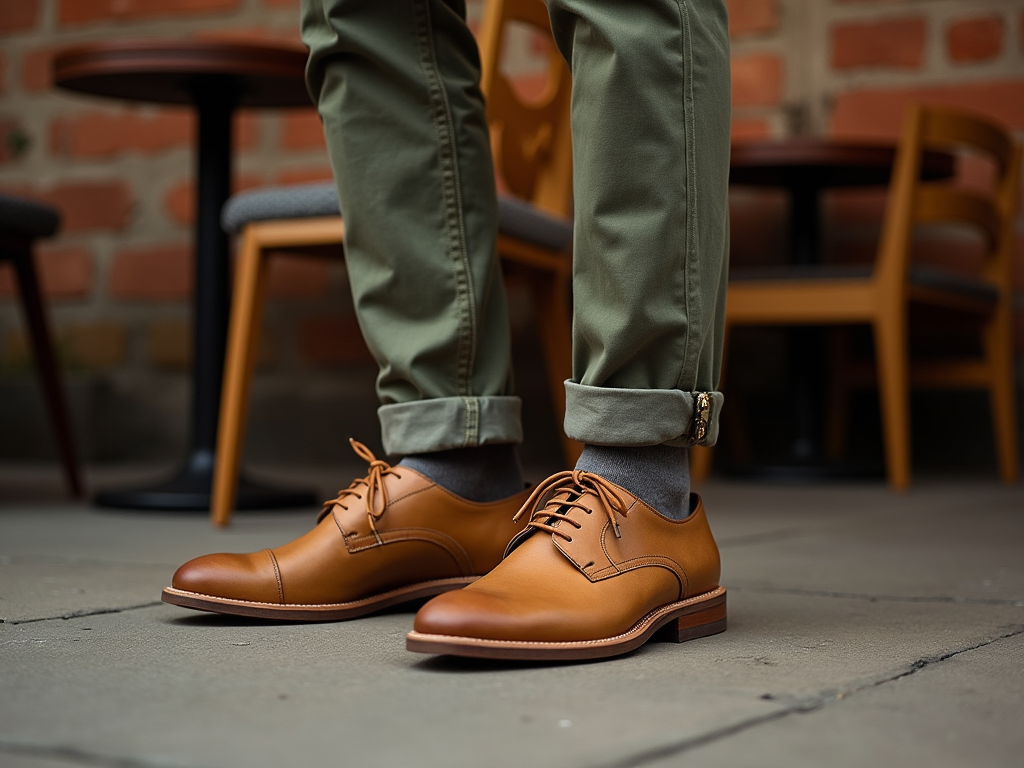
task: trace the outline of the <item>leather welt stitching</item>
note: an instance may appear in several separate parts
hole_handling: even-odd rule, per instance
[[[473,563],[471,558],[464,548],[454,538],[434,529],[411,528],[398,528],[387,531],[380,532],[380,543],[375,537],[367,535],[361,536],[353,536],[345,540],[350,552],[354,553],[386,544],[404,541],[424,541],[439,546],[450,554],[466,575],[472,575]]]
[[[406,593],[429,586],[456,584],[467,585],[480,577],[456,577],[430,580],[416,583],[358,600],[336,603],[324,603],[320,604],[310,603],[288,603],[278,604],[261,601],[251,601],[221,597],[168,587],[164,589],[172,594],[181,595],[190,595],[207,600],[209,602],[247,606],[265,606],[269,608],[282,607],[291,609],[296,608],[325,609],[367,605],[383,599]]]
[[[284,599],[282,579],[278,563],[275,556],[272,551],[268,549],[266,551],[271,561],[275,574],[277,585],[279,601],[280,604],[284,604]]]

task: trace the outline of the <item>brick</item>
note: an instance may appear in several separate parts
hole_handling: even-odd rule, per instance
[[[3,95],[7,89],[7,80],[9,67],[8,64],[8,58],[6,53],[0,50],[0,95]]]
[[[52,89],[52,62],[55,52],[54,48],[47,47],[31,50],[24,54],[21,60],[20,73],[21,86],[24,90],[32,92],[46,91]]]
[[[926,26],[924,17],[916,16],[867,22],[853,22],[834,25],[831,31],[832,45],[832,67],[838,69],[873,67],[920,68],[924,60]]]
[[[155,368],[178,370],[186,369],[191,366],[192,354],[192,335],[191,324],[184,320],[164,320],[155,322],[148,328],[146,343],[148,360]]]
[[[52,153],[57,156],[79,158],[108,158],[130,151],[151,154],[179,147],[192,147],[196,130],[194,114],[187,108],[171,108],[154,110],[150,108],[118,111],[94,111],[56,118],[50,126],[50,145]],[[234,116],[233,143],[235,152],[254,147],[259,139],[260,117],[250,112],[239,112]]]
[[[317,113],[312,110],[304,110],[300,111],[289,111],[283,115],[281,129],[281,147],[288,150],[299,150],[325,147],[323,128]]]
[[[328,294],[330,261],[325,258],[305,258],[289,255],[270,258],[269,265],[267,291],[269,297],[277,299],[299,299],[322,298]],[[338,250],[339,262],[343,252],[340,246]]]
[[[74,367],[90,369],[99,369],[113,367],[125,361],[127,350],[127,334],[122,326],[108,322],[79,323],[66,329],[61,334],[62,344],[68,364]]]
[[[24,142],[27,138],[17,118],[0,115],[0,166],[17,159],[18,152],[15,148],[20,142]],[[21,144],[23,152],[28,144]]]
[[[776,0],[727,0],[729,16],[729,28],[730,38],[735,38],[766,33],[774,30],[778,27],[779,19],[778,5]]]
[[[732,106],[736,108],[777,105],[782,99],[782,61],[779,56],[772,54],[752,54],[734,57],[732,61]]]
[[[957,62],[973,62],[984,61],[996,57],[1002,49],[1004,33],[1004,23],[1001,16],[989,16],[961,20],[953,23],[948,27],[946,38],[948,54],[951,60]]]
[[[300,28],[296,25],[288,29],[273,29],[262,26],[240,27],[235,26],[221,29],[201,30],[194,35],[199,39],[220,40],[238,42],[264,42],[291,43],[297,46],[302,46]]]
[[[296,334],[297,346],[302,359],[306,362],[316,365],[333,365],[362,362],[371,362],[373,359],[364,342],[354,314],[337,316],[333,315],[308,318],[299,323]]]
[[[36,26],[39,16],[40,0],[4,0],[0,5],[0,33],[8,33],[32,29]]]
[[[36,247],[36,268],[44,296],[50,299],[69,299],[78,298],[88,295],[92,288],[95,274],[95,267],[92,253],[87,247],[44,244]],[[0,272],[0,297],[14,297],[16,290],[13,269]]]
[[[333,180],[333,174],[329,164],[325,161],[323,164],[312,167],[304,168],[298,168],[282,170],[277,177],[276,183],[281,185],[302,184],[315,182]]]
[[[191,322],[184,320],[172,319],[156,321],[149,326],[146,336],[147,357],[150,364],[159,369],[172,370],[188,370],[192,363],[193,335]],[[261,334],[257,354],[257,367],[265,367],[275,359],[275,348],[272,335],[264,330]]]
[[[164,207],[170,218],[177,223],[184,226],[190,226],[194,223],[195,205],[195,190],[193,180],[189,179],[174,184],[164,196]],[[262,179],[251,175],[245,176],[236,176],[234,180],[234,191],[237,192],[262,186]]]
[[[240,7],[240,0],[60,0],[58,19],[61,24],[78,24],[103,20],[121,20],[140,19],[163,16],[191,16],[222,12]]]
[[[1024,130],[1024,79],[976,82],[952,85],[886,89],[856,89],[837,95],[830,120],[829,131],[832,135],[852,138],[892,140],[898,137],[907,107],[914,103],[925,103],[970,110],[987,116],[1014,130]]]
[[[759,119],[748,118],[746,119],[733,119],[731,126],[731,141],[736,142],[765,139],[769,137],[770,131],[768,121],[764,119]]]
[[[191,296],[193,284],[193,252],[190,245],[178,244],[160,244],[124,248],[115,253],[109,277],[108,288],[110,295],[116,298],[135,300],[184,300]]]
[[[125,182],[113,181],[97,181],[65,182],[41,192],[38,197],[59,209],[62,215],[61,228],[62,233],[101,230],[121,231],[127,227],[132,217],[133,203],[131,191]]]
[[[153,153],[190,144],[194,133],[194,118],[187,109],[166,109],[153,113],[136,110],[87,112],[58,118],[50,125],[50,144],[52,153],[62,157],[85,158],[101,158],[115,156],[127,151]]]

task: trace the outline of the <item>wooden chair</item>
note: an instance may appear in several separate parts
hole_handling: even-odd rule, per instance
[[[56,436],[58,448],[68,489],[73,496],[81,497],[83,489],[68,409],[65,400],[55,353],[49,330],[41,292],[34,264],[34,244],[37,239],[53,235],[58,229],[60,219],[57,211],[45,205],[0,193],[0,263],[10,261],[14,267],[22,308],[28,329],[32,350]]]
[[[483,90],[487,97],[495,167],[511,194],[499,195],[498,251],[506,267],[527,277],[535,302],[551,393],[559,417],[564,417],[564,380],[571,376],[571,141],[569,129],[570,72],[553,45],[548,61],[546,85],[537,99],[523,100],[500,67],[508,26],[515,22],[550,33],[548,16],[542,0],[488,0],[480,36]],[[235,195],[224,208],[224,229],[240,233],[218,432],[211,516],[216,525],[227,525],[233,512],[250,384],[258,342],[258,319],[263,305],[268,256],[271,252],[343,256],[344,227],[333,182],[255,191]],[[573,464],[582,446],[566,438],[562,449]]]
[[[743,325],[870,325],[873,331],[888,480],[893,489],[907,489],[911,479],[909,387],[980,388],[989,392],[1000,476],[1009,483],[1019,476],[1012,329],[1012,251],[1022,151],[1004,130],[984,119],[944,108],[917,106],[907,112],[898,149],[875,264],[859,274],[856,269],[823,267],[773,278],[743,279],[738,273],[729,286],[726,315],[727,328]],[[982,355],[969,359],[909,360],[908,315],[911,304],[954,313],[980,331]],[[912,236],[916,226],[938,223],[964,224],[984,235],[987,261],[979,274],[970,276],[912,263]],[[958,188],[951,184],[919,181],[923,149],[970,149],[992,159],[998,172],[989,194]],[[956,424],[951,424],[950,440],[956,440]]]

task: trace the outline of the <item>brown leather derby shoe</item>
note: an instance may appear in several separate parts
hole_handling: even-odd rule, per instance
[[[529,527],[511,541],[505,559],[485,576],[460,592],[437,596],[418,611],[413,631],[406,636],[409,651],[502,659],[567,660],[597,658],[625,653],[642,645],[664,626],[667,639],[680,642],[721,632],[726,629],[726,593],[719,583],[720,557],[698,496],[692,496],[693,511],[684,521],[669,520],[619,486],[583,470],[559,473],[538,487],[519,514],[532,511]]]
[[[378,461],[366,447],[352,440],[353,449],[370,463],[369,473],[325,504],[315,529],[280,548],[249,554],[213,554],[194,559],[179,568],[161,598],[166,602],[203,611],[285,620],[316,621],[349,619],[406,601],[461,588],[485,574],[498,563],[508,542],[525,526],[512,520],[529,495],[529,490],[500,502],[476,503],[458,497],[412,469]]]

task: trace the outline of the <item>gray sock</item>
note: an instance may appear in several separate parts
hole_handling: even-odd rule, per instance
[[[621,486],[666,517],[679,520],[686,518],[690,512],[689,502],[690,484],[688,456],[688,449],[662,445],[638,447],[614,447],[586,444],[576,466],[580,470],[594,473]]]
[[[399,461],[399,466],[407,466],[423,474],[444,488],[468,500],[480,502],[497,501],[521,492],[525,488],[516,444],[497,444],[410,455]]]

